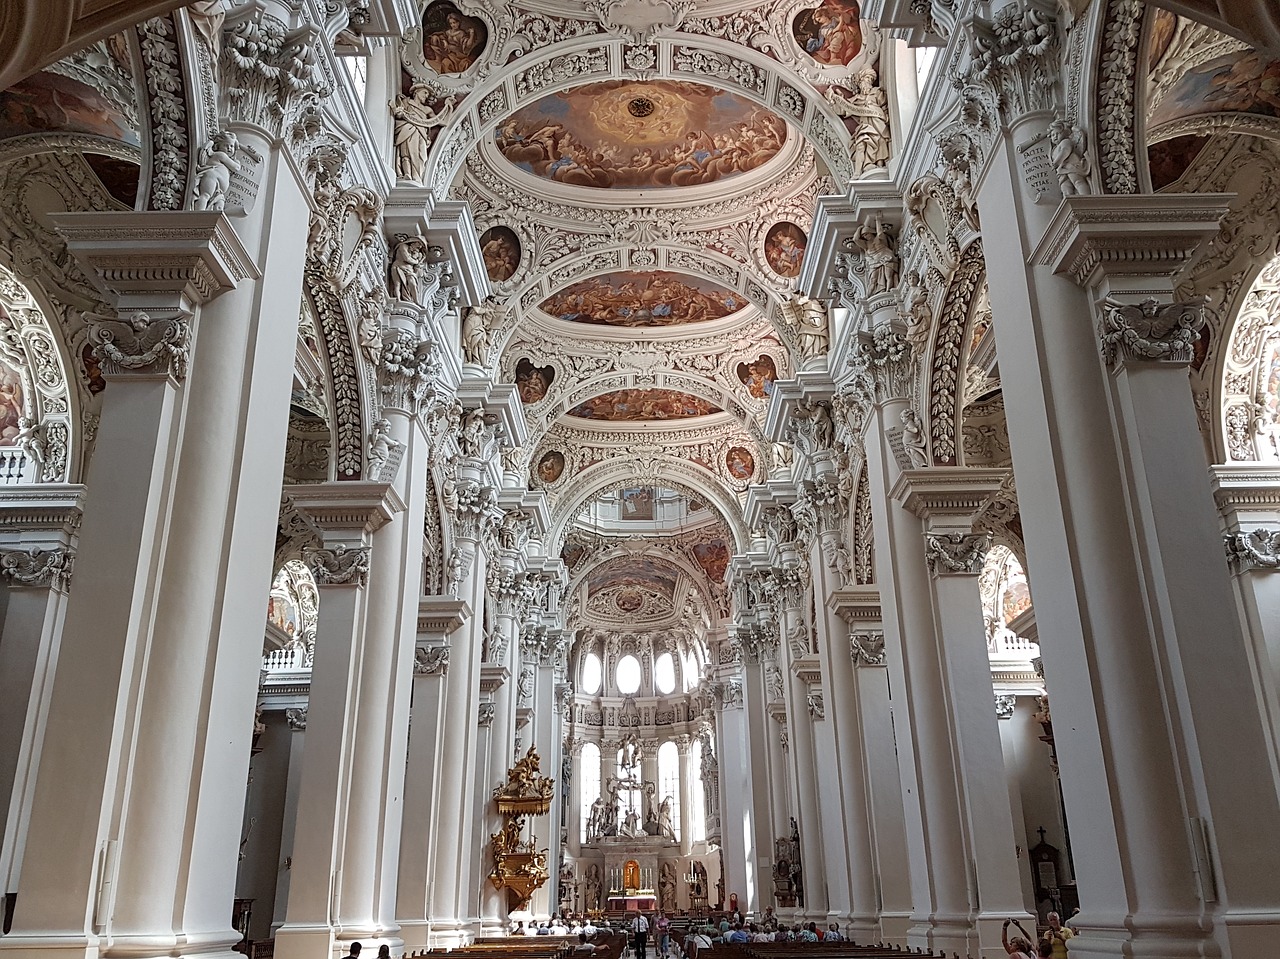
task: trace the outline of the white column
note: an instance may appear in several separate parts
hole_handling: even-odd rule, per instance
[[[871,862],[865,867],[873,870],[878,893],[877,932],[871,939],[905,945],[912,912],[911,882],[895,728],[890,698],[885,639],[881,619],[879,587],[847,587],[833,594],[827,603],[847,621],[849,653],[854,670],[855,702],[865,759],[867,796],[873,845]]]
[[[95,449],[94,488],[80,531],[78,589],[69,599],[26,841],[41,855],[25,857],[12,933],[0,942],[0,952],[38,950],[53,957],[94,955],[103,934],[122,950],[167,951],[183,943],[188,955],[223,951],[239,938],[229,924],[241,822],[239,802],[225,803],[225,784],[245,782],[261,648],[261,605],[245,598],[265,595],[269,580],[291,377],[276,358],[292,350],[296,324],[262,318],[295,316],[301,290],[302,236],[269,244],[253,223],[241,223],[244,241],[219,213],[94,213],[58,215],[71,250],[134,321],[99,320],[94,331],[109,382]],[[274,267],[269,283],[244,283],[240,291],[214,304],[199,305],[259,273],[252,260]],[[278,188],[279,209],[306,209],[296,183]],[[78,827],[70,830],[59,797],[79,796]]]
[[[691,851],[691,801],[690,786],[691,738],[687,735],[681,735],[675,739],[679,757],[678,762],[680,805],[679,835],[681,856],[688,856]]]
[[[1280,873],[1280,835],[1249,836],[1249,823],[1280,817],[1280,805],[1265,706],[1255,680],[1258,663],[1242,629],[1228,572],[1220,557],[1221,530],[1206,481],[1196,415],[1186,380],[1194,342],[1205,322],[1202,302],[1180,303],[1175,294],[1181,267],[1214,238],[1231,197],[1165,195],[1145,197],[1067,197],[1051,221],[1034,259],[1071,277],[1090,291],[1089,311],[1075,318],[1101,335],[1089,385],[1100,390],[1120,480],[1109,492],[1123,504],[1128,535],[1117,552],[1115,587],[1132,575],[1131,611],[1143,613],[1135,624],[1154,658],[1152,675],[1168,718],[1164,728],[1177,763],[1178,785],[1198,899],[1220,917],[1219,945],[1233,954],[1265,949],[1280,929],[1280,887],[1264,878]],[[1147,254],[1135,258],[1135,245]]]
[[[759,915],[773,899],[769,872],[760,873],[762,856],[771,855],[771,839],[767,852],[757,848],[761,820],[768,826],[768,809],[759,809],[755,797],[769,793],[756,793],[753,760],[742,697],[736,699],[724,701],[717,713],[715,768],[719,776],[719,801],[721,820],[721,843],[724,853],[726,896],[737,892],[743,912]],[[706,756],[707,744],[704,739],[704,769],[712,762]]]
[[[272,932],[273,936],[286,919],[293,860],[293,851],[297,836],[296,827],[300,792],[302,787],[303,756],[307,721],[307,706],[288,707],[285,711],[286,721],[290,730],[289,765],[283,818],[281,831],[280,870],[273,911]]]
[[[479,690],[484,639],[483,618],[487,572],[483,543],[487,528],[497,520],[496,489],[484,482],[481,463],[464,459],[459,465],[454,491],[454,554],[460,574],[455,595],[473,610],[472,619],[455,632],[446,682],[446,721],[442,730],[441,768],[451,772],[442,782],[433,827],[435,847],[431,886],[429,944],[435,949],[469,942],[479,903],[474,901],[477,875],[487,875],[488,868],[478,855],[489,836],[480,834],[477,797],[475,791],[480,715]]]
[[[397,918],[406,952],[423,950],[428,946],[436,813],[445,771],[441,763],[442,735],[447,717],[445,692],[451,648],[449,638],[471,615],[465,603],[450,597],[434,596],[419,600],[413,678],[413,689],[397,887]]]
[[[953,779],[960,803],[959,832],[976,887],[972,902],[982,956],[1002,959],[1001,926],[1004,919],[1029,920],[1017,866],[1016,847],[1004,760],[993,702],[993,692],[977,576],[982,570],[988,544],[987,535],[972,533],[974,514],[1005,479],[1006,470],[938,467],[902,472],[892,494],[898,503],[924,520],[924,557],[929,567],[934,628],[941,671],[940,697],[949,729],[952,764],[940,770]]]
[[[1213,493],[1221,515],[1224,538],[1241,619],[1252,647],[1257,693],[1267,716],[1273,753],[1280,762],[1280,576],[1273,575],[1280,567],[1280,467],[1256,464],[1231,464],[1211,467]]]
[[[550,915],[557,908],[551,897],[559,861],[560,841],[560,813],[562,792],[559,787],[563,750],[564,709],[567,705],[567,687],[560,685],[566,673],[568,649],[572,638],[570,633],[561,630],[549,629],[541,633],[536,650],[528,649],[528,658],[537,664],[530,735],[541,759],[542,774],[558,781],[550,809],[546,815],[530,817],[528,829],[538,851],[547,850],[547,866],[552,878],[534,893],[528,909],[540,918]]]
[[[352,807],[360,741],[361,712],[360,695],[367,653],[376,658],[368,643],[369,579],[378,565],[395,567],[396,553],[376,554],[374,534],[403,506],[388,484],[355,482],[287,487],[292,502],[320,529],[322,546],[303,553],[321,591],[306,722],[308,730],[303,755],[288,904],[284,924],[277,930],[275,951],[283,959],[337,954],[347,868],[369,870],[372,865],[357,855],[349,865],[347,857],[353,839],[364,831],[358,814]]]
[[[10,586],[3,598],[3,626],[0,635],[0,727],[9,733],[0,739],[0,801],[5,817],[0,822],[0,895],[17,891],[43,741],[48,718],[49,695],[53,681],[75,557],[75,542],[85,494],[84,486],[52,486],[35,489],[0,489],[0,507],[8,518],[6,534],[0,542],[0,572]],[[4,905],[0,903],[0,922],[4,917]]]

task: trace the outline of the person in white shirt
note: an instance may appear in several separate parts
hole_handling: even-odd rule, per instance
[[[586,935],[588,939],[594,938],[597,932],[597,928],[589,917],[580,931]]]
[[[633,949],[637,959],[646,959],[646,950],[649,927],[649,922],[644,913],[640,911],[631,923],[631,930],[634,935]]]

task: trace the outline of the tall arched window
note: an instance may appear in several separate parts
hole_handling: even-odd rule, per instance
[[[671,652],[662,652],[654,662],[654,681],[658,692],[665,695],[675,691],[675,677],[674,660]]]
[[[695,739],[691,745],[690,758],[691,765],[690,776],[690,841],[695,842],[706,841],[705,803],[705,795],[702,777],[702,758],[703,752],[701,739]]]
[[[581,675],[582,691],[588,695],[594,695],[600,690],[602,678],[602,667],[600,657],[592,651],[585,656],[582,666]]]
[[[640,686],[642,673],[640,664],[635,656],[629,654],[622,657],[617,664],[615,679],[619,694],[630,695],[638,691]]]
[[[580,755],[578,781],[580,785],[580,841],[586,842],[588,822],[593,802],[600,795],[601,775],[600,749],[593,743],[585,743],[582,747]]]
[[[669,799],[671,824],[676,838],[679,838],[681,801],[679,767],[680,760],[678,747],[674,742],[666,741],[659,748],[657,757],[658,763],[658,794],[657,801],[661,804]]]

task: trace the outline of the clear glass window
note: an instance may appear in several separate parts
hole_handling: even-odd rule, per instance
[[[578,780],[580,784],[580,818],[581,842],[587,842],[587,828],[593,802],[600,796],[601,774],[600,749],[593,743],[585,743],[582,747],[579,761]]]
[[[674,692],[676,681],[673,655],[669,652],[662,652],[654,662],[654,679],[657,690],[664,695]]]
[[[589,695],[593,695],[600,691],[602,679],[602,667],[600,657],[595,653],[588,653],[584,659],[581,672],[581,679],[582,691]]]
[[[628,654],[620,659],[617,665],[615,679],[619,693],[623,695],[633,694],[639,690],[641,682],[642,673],[640,664],[635,656]]]

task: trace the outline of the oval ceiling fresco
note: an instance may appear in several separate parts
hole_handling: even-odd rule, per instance
[[[776,156],[788,135],[785,121],[772,112],[741,97],[700,84],[668,80],[596,82],[541,98],[509,116],[495,131],[496,144],[508,161],[525,171],[549,180],[585,187],[643,189],[699,185],[720,181],[751,171]]]
[[[568,410],[568,415],[591,420],[618,421],[669,420],[701,416],[722,412],[718,406],[702,398],[675,390],[631,388],[613,391],[592,398]]]
[[[543,301],[538,308],[549,315],[567,321],[623,327],[664,327],[722,318],[748,305],[745,297],[705,280],[663,271],[621,271],[579,281]]]

